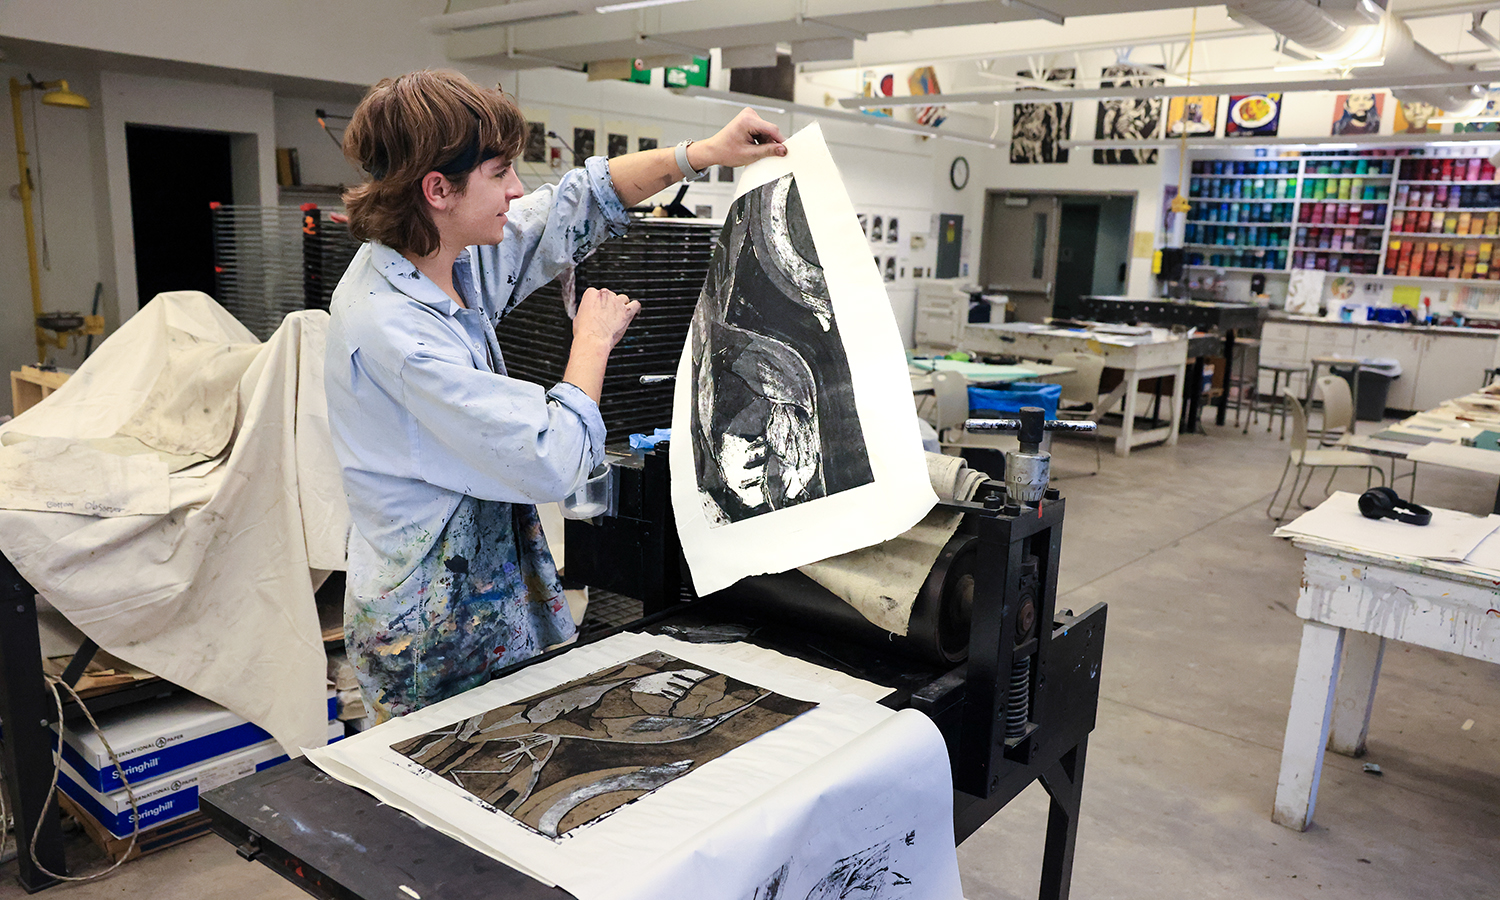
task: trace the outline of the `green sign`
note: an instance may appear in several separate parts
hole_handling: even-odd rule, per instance
[[[708,83],[710,60],[704,57],[695,57],[690,65],[682,67],[670,67],[665,70],[665,86],[669,88],[680,88],[690,86],[708,87]]]
[[[652,70],[646,67],[643,59],[637,58],[632,60],[632,71],[628,80],[635,83],[650,84],[652,75]]]

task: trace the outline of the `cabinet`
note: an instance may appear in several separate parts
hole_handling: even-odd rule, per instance
[[[1317,356],[1394,359],[1400,362],[1403,375],[1391,383],[1387,400],[1387,409],[1409,411],[1429,409],[1448,399],[1471,392],[1480,386],[1484,369],[1494,365],[1500,354],[1500,333],[1489,331],[1442,331],[1430,329],[1328,324],[1297,320],[1266,322],[1262,331],[1261,361],[1304,365]],[[1270,377],[1265,375],[1260,386],[1262,392],[1270,390]]]
[[[1493,334],[1471,336],[1451,333],[1435,333],[1426,337],[1427,344],[1422,357],[1422,367],[1419,378],[1414,382],[1414,406],[1396,408],[1430,409],[1445,400],[1474,391],[1482,384],[1483,370],[1491,366],[1500,340]]]
[[[969,295],[958,289],[957,282],[924,280],[917,282],[917,298],[914,331],[914,342],[916,347],[924,349],[950,350],[959,347],[968,316]]]

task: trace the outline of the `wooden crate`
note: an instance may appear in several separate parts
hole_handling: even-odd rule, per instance
[[[35,366],[23,366],[20,370],[11,372],[12,406],[12,414],[17,416],[39,403],[67,381],[72,372],[58,370],[44,371]]]

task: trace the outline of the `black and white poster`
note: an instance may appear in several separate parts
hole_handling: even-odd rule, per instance
[[[915,412],[902,344],[878,266],[871,264],[867,241],[818,128],[813,125],[787,141],[789,155],[755,163],[743,170],[695,314],[675,386],[673,430],[688,437],[671,442],[674,513],[697,591],[702,595],[727,586],[747,575],[782,571],[889,539],[912,527],[935,502],[915,429]]]
[[[1069,159],[1069,151],[1059,143],[1071,137],[1072,102],[1015,102],[1013,110],[1013,127],[1009,161],[1014,164],[1039,163],[1066,163]],[[1041,76],[1046,81],[1073,81],[1075,74],[1075,68],[1046,70]],[[1018,72],[1020,78],[1034,77],[1028,72]]]
[[[731,206],[692,322],[692,383],[697,386],[691,431],[697,478],[707,520],[713,526],[736,522],[871,483],[873,479],[855,400],[848,360],[794,174],[788,174],[739,196]]]
[[[1101,140],[1140,141],[1156,138],[1161,130],[1163,101],[1159,98],[1145,99],[1106,98],[1099,102],[1095,138]],[[1128,65],[1106,66],[1102,72],[1101,87],[1144,87],[1164,84],[1164,79],[1155,71]],[[1094,149],[1095,164],[1155,164],[1158,156],[1158,150],[1127,147],[1119,149]]]

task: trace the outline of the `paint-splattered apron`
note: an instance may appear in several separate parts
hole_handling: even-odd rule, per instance
[[[535,656],[548,646],[573,638],[575,630],[535,507],[465,497],[422,561],[401,584],[373,598],[346,597],[346,646],[366,697],[380,719],[403,715],[487,682],[490,671]]]

